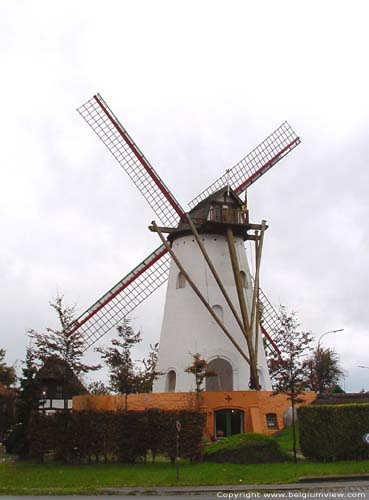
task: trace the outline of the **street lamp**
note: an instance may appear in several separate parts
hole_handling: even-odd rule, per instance
[[[344,331],[344,329],[338,329],[336,330],[329,331],[322,333],[324,334],[321,334],[318,341],[317,348],[319,351],[321,339],[326,335],[332,333],[336,333]]]

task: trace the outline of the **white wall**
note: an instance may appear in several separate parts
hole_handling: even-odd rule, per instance
[[[176,370],[176,391],[194,391],[194,376],[183,371],[192,363],[192,354],[197,352],[208,361],[217,356],[227,359],[233,367],[234,390],[249,390],[249,370],[248,365],[200,301],[187,282],[186,287],[177,289],[177,278],[179,270],[172,261],[168,282],[165,307],[160,340],[158,363],[158,370],[165,373],[172,369]],[[193,236],[189,235],[176,239],[173,243],[173,249],[185,269],[201,291],[211,306],[218,305],[223,308],[224,323],[236,341],[247,352],[246,341],[207,265]],[[208,234],[202,236],[206,248],[235,307],[239,311],[238,300],[229,253],[228,246],[225,236]],[[246,301],[250,310],[252,291],[248,265],[243,239],[236,237],[235,241],[241,270],[245,271],[247,278]],[[263,389],[270,390],[271,386],[261,337],[258,352],[258,364],[265,382]],[[154,392],[164,392],[166,375],[162,375],[154,384]]]

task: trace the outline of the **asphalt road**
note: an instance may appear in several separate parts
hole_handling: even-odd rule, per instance
[[[275,499],[296,500],[300,499],[304,500],[311,499],[317,500],[332,499],[353,499],[357,498],[365,499],[369,499],[369,487],[352,486],[346,487],[335,487],[300,490],[276,490],[268,493],[245,491],[240,490],[232,492],[228,490],[224,491],[220,490],[216,491],[189,494],[176,492],[175,494],[168,493],[145,495],[138,494],[122,495],[113,495],[113,499],[130,500],[135,497],[141,500],[153,500],[153,498],[163,498],[167,500],[177,499],[202,500],[214,500],[218,499],[229,500],[247,499],[249,500],[258,499],[262,500]],[[50,498],[57,500],[91,500],[91,496],[82,495],[76,496],[26,496],[27,500],[50,500]],[[2,498],[9,500],[25,500],[25,496],[0,496]],[[100,500],[112,500],[112,495],[94,495],[93,497]]]

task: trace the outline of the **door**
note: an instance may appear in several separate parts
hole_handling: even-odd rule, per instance
[[[244,412],[241,410],[227,409],[215,411],[215,435],[217,438],[228,437],[232,435],[241,433],[243,432],[243,428]]]

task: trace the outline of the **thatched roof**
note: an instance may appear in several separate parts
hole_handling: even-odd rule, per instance
[[[47,385],[51,383],[58,383],[68,387],[69,390],[75,394],[82,394],[88,392],[82,383],[78,378],[70,367],[67,362],[55,356],[53,356],[44,361],[44,363],[37,373],[35,378],[43,385]]]

